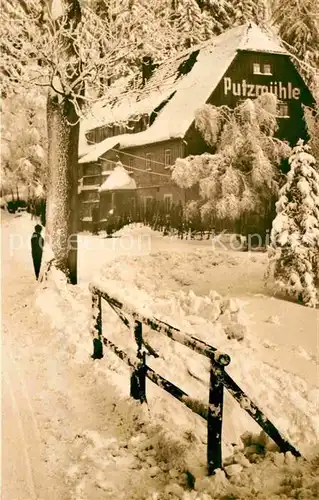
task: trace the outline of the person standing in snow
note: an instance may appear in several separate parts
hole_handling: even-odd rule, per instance
[[[43,249],[44,241],[42,235],[41,236],[42,226],[38,224],[37,224],[34,229],[34,233],[32,234],[31,241],[31,247],[32,257],[34,268],[35,274],[37,281],[39,274],[41,265]]]

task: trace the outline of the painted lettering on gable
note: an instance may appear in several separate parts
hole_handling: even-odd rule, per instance
[[[298,89],[297,87],[293,89],[292,94],[293,98],[297,100],[300,98],[300,92],[301,94],[299,87]]]
[[[299,100],[301,93],[300,88],[292,86],[291,81],[285,84],[280,81],[278,83],[277,81],[271,82],[267,85],[253,84],[249,83],[244,79],[240,82],[233,82],[230,77],[224,77],[224,94],[225,96],[229,94],[240,97],[257,97],[264,93],[270,93],[275,94],[278,99],[283,100],[290,100],[292,99]]]
[[[248,88],[247,97],[255,97],[255,86],[252,84],[248,84],[247,86]]]

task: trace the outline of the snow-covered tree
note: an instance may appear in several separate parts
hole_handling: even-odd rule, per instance
[[[143,56],[151,56],[154,62],[159,62],[173,54],[182,44],[181,37],[183,36],[179,24],[178,7],[176,6],[175,17],[172,13],[171,0],[154,0],[150,3],[146,0],[86,0],[104,25],[105,36],[99,38],[98,45],[99,55],[103,58],[107,54],[114,51],[114,40],[118,41],[117,52],[117,62],[110,73],[110,68],[106,71],[99,72],[106,79],[110,77],[114,79],[139,72]],[[101,94],[104,89],[102,84]]]
[[[222,0],[120,0],[27,0],[2,0],[0,15],[0,40],[1,46],[0,75],[3,96],[10,96],[12,91],[19,92],[21,85],[25,88],[43,87],[48,89],[48,161],[50,174],[47,212],[47,232],[50,236],[56,265],[68,274],[72,282],[76,282],[76,226],[77,174],[76,167],[79,121],[84,107],[98,97],[109,92],[112,79],[138,71],[143,55],[151,55],[157,63],[182,47],[208,38],[244,21],[262,22],[263,3],[250,0]],[[277,148],[273,148],[274,141],[264,141],[263,154],[249,140],[239,148],[240,139],[230,155],[232,159],[245,155],[248,149],[255,162],[266,167],[264,174],[259,168],[259,175],[269,178],[270,171],[265,160],[277,155]],[[234,117],[223,129],[221,136],[225,145],[231,136],[235,137],[239,128]],[[243,190],[244,207],[252,204],[250,188]],[[244,179],[254,177],[251,172],[239,176],[241,186],[250,186]],[[228,201],[225,206],[219,205],[219,212],[225,211],[229,203],[233,205],[232,193],[228,193]],[[226,145],[222,154],[226,165],[230,165]],[[297,20],[299,7],[294,1],[293,8]],[[68,242],[71,233],[73,237],[71,249]]]
[[[277,215],[273,223],[271,234],[271,246],[268,253],[270,257],[268,275],[274,277],[278,286],[289,295],[297,297],[300,302],[309,307],[315,307],[319,304],[318,300],[319,260],[319,175],[315,168],[315,159],[309,152],[309,148],[300,141],[293,151],[289,161],[291,168],[287,176],[287,181],[280,191],[276,207]]]
[[[47,144],[45,111],[46,99],[37,89],[19,95],[15,95],[4,101],[3,106],[1,129],[2,146],[1,151],[1,185],[4,191],[16,193],[17,187],[27,187],[31,197],[39,189],[44,190],[47,182]]]
[[[94,9],[95,0],[56,0],[52,1],[32,0],[28,2],[2,0],[0,29],[2,52],[0,67],[3,95],[10,99],[13,92],[21,93],[21,88],[33,88],[37,86],[48,89],[47,109],[48,155],[49,172],[46,235],[53,251],[55,266],[66,274],[72,283],[77,282],[77,188],[78,182],[77,162],[78,156],[79,122],[84,107],[99,95],[98,88],[100,84],[105,85],[104,92],[108,90],[110,77],[119,76],[118,71],[122,66],[122,74],[130,66],[126,62],[140,38],[134,34],[138,31],[145,34],[144,43],[149,39],[161,39],[158,25],[147,22],[148,9],[145,4],[143,11],[134,15],[132,2],[126,2],[128,11],[124,21],[122,10],[113,10],[119,6],[121,2],[104,2],[109,9],[104,17],[100,17]],[[165,28],[169,25],[163,21]]]
[[[261,0],[256,2],[255,0],[239,0],[230,2],[232,3],[236,13],[235,15],[237,24],[242,24],[248,21],[253,21],[258,24],[262,24],[265,20],[267,11],[267,7],[266,2]]]
[[[312,153],[316,160],[316,167],[319,172],[319,109],[318,105],[314,108],[305,108],[304,112],[307,129],[309,136],[309,145]],[[318,96],[319,98],[319,93]]]
[[[308,77],[308,81],[314,78],[318,79],[319,53],[319,5],[317,0],[270,0],[272,24],[277,28],[279,34],[289,51],[296,56],[295,62],[299,65],[304,76]]]
[[[172,169],[172,178],[180,187],[189,188],[198,183],[202,200],[201,212],[204,216],[210,214],[220,219],[229,218],[235,220],[245,213],[264,214],[278,192],[280,176],[280,166],[283,159],[288,157],[290,153],[290,147],[285,143],[273,137],[277,126],[275,117],[276,97],[270,94],[264,94],[254,101],[247,100],[239,105],[233,110],[225,107],[218,108],[210,105],[205,105],[196,115],[195,123],[212,152],[199,155],[193,155],[182,159],[178,159]]]
[[[202,31],[202,16],[201,11],[196,1],[197,0],[184,0],[183,4],[179,7],[179,28],[181,33],[182,39],[181,41],[184,46],[188,48],[204,39],[204,34]]]

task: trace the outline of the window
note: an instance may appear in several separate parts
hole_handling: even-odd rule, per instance
[[[259,63],[253,63],[253,73],[256,74],[261,74],[261,70],[260,65]]]
[[[267,75],[272,75],[272,68],[270,64],[268,63],[263,64],[262,68],[260,63],[253,63],[253,74],[257,74],[262,75],[262,74]]]
[[[166,167],[171,165],[172,164],[171,157],[171,151],[172,150],[169,149],[165,150],[164,157],[164,163]]]
[[[130,169],[131,167],[131,170],[134,165],[134,159],[133,157],[129,157],[128,162]]]
[[[164,207],[166,212],[169,212],[171,208],[172,204],[172,194],[164,194]]]
[[[144,210],[146,211],[150,210],[152,206],[153,198],[152,196],[145,196],[144,199]]]
[[[264,64],[263,69],[263,73],[267,75],[271,75],[272,74],[272,70],[271,65],[267,63],[268,64]]]
[[[146,156],[146,170],[151,170],[152,168],[152,160],[153,156],[152,153],[147,153]]]
[[[102,174],[104,174],[106,172],[112,171],[114,166],[113,162],[112,161],[107,159],[101,158],[102,168]]]
[[[289,108],[288,103],[279,101],[277,104],[277,117],[282,118],[288,118],[290,117],[289,112]]]

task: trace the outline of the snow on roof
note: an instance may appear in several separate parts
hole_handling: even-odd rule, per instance
[[[267,31],[264,29],[262,29],[253,23],[249,23],[248,27],[245,25],[247,29],[238,48],[238,50],[254,51],[259,52],[265,52],[279,54],[289,55],[286,49],[282,46],[279,38],[275,35],[273,31]]]
[[[102,185],[99,190],[99,192],[102,192],[114,190],[136,190],[136,184],[134,180],[130,176],[126,170],[122,165],[117,165],[114,170]]]
[[[133,115],[151,114],[161,104],[167,99],[167,102],[158,113],[154,121],[150,127],[140,133],[119,135],[111,139],[116,139],[119,149],[159,142],[175,138],[183,138],[194,119],[196,110],[204,105],[221,80],[239,50],[245,50],[285,54],[289,54],[281,45],[273,33],[268,32],[250,23],[229,30],[199,47],[196,55],[196,46],[187,52],[161,64],[143,88],[142,95],[131,93],[121,99],[120,103],[114,106],[102,106],[99,110],[95,109],[96,119],[87,120],[84,126],[88,130],[107,123],[127,121]],[[181,66],[189,61],[192,56],[195,60],[194,65],[187,74],[181,74],[180,70]],[[100,155],[107,150],[111,141],[108,139],[99,144]],[[82,164],[87,161],[86,157],[81,160]]]
[[[89,145],[87,149],[87,153],[81,158],[80,157],[79,163],[88,163],[92,162],[97,161],[100,156],[116,146],[118,147],[119,145],[119,136],[115,136],[117,137],[112,137],[108,138],[101,142],[97,144]]]
[[[80,190],[83,191],[91,191],[96,190],[101,186],[97,185],[82,185],[84,186],[80,186]]]

